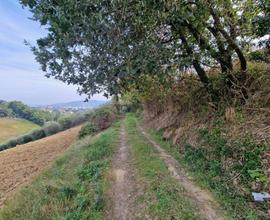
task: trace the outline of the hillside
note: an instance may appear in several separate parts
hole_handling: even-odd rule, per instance
[[[21,118],[32,122],[38,125],[42,126],[45,122],[53,120],[60,116],[60,112],[49,111],[33,108],[27,105],[20,101],[13,101],[7,102],[9,101],[0,100],[0,118],[3,117],[12,117]]]
[[[28,132],[39,127],[39,126],[29,121],[21,119],[11,118],[0,118],[0,143],[7,141],[7,140],[18,136]]]

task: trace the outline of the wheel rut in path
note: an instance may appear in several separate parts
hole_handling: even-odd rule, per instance
[[[126,140],[126,132],[122,121],[120,133],[119,142],[119,147],[113,159],[112,164],[112,180],[111,189],[109,193],[112,201],[111,207],[108,207],[109,211],[106,215],[105,219],[116,220],[129,220],[134,219],[134,210],[132,206],[133,202],[133,198],[132,194],[134,189],[134,176],[131,168],[129,154],[129,149]]]
[[[150,137],[141,126],[137,126],[143,135],[155,148],[158,152],[161,158],[162,158],[171,174],[183,187],[187,193],[192,202],[197,206],[201,214],[205,219],[214,220],[221,220],[226,219],[223,210],[208,191],[203,189],[195,184],[180,166],[178,162],[163,149],[154,141]]]

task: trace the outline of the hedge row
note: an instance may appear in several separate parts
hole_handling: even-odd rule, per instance
[[[87,120],[87,118],[86,114],[78,114],[80,115],[75,115],[67,117],[63,117],[58,120],[58,122],[53,121],[47,122],[45,123],[43,127],[36,129],[25,134],[10,140],[4,144],[0,144],[0,151],[14,147],[17,145],[23,144],[43,138],[57,133],[61,131],[65,130],[83,123]]]
[[[105,105],[97,109],[87,112],[86,115],[88,121],[81,129],[78,136],[80,138],[82,138],[89,135],[92,135],[111,126],[112,122],[115,120],[116,116],[116,115],[111,105]]]

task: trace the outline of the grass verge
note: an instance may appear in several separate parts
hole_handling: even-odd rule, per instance
[[[61,157],[56,160],[51,167],[40,175],[29,185],[23,188],[0,210],[0,220],[14,220],[18,219],[23,220],[46,219],[68,219],[73,220],[80,219],[101,219],[101,215],[104,205],[103,192],[105,191],[108,184],[105,178],[113,152],[113,148],[117,142],[118,136],[119,122],[108,129],[92,138],[89,136],[77,142]]]
[[[160,219],[164,220],[171,219],[200,219],[197,211],[187,198],[183,189],[170,174],[165,164],[154,149],[141,134],[137,131],[136,124],[136,119],[133,114],[128,114],[125,121],[127,132],[127,140],[130,147],[134,165],[140,184],[143,188],[144,194],[138,197],[136,202],[140,204],[140,216],[144,217],[148,215],[148,219]]]
[[[209,157],[209,151],[208,153],[199,148],[195,148],[190,145],[183,143],[185,150],[180,152],[179,146],[173,144],[169,141],[164,140],[161,132],[153,130],[148,130],[150,135],[157,143],[174,157],[186,170],[194,179],[199,185],[207,189],[212,192],[216,198],[220,203],[226,210],[229,218],[236,219],[258,219],[258,213],[256,207],[252,204],[251,199],[252,198],[248,199],[242,195],[234,188],[232,183],[233,179],[230,179],[221,173],[218,173],[219,169],[215,160],[207,160],[207,154]]]

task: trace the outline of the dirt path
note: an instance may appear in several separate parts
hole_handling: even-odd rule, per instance
[[[125,129],[122,123],[119,140],[120,138],[119,148],[115,154],[112,164],[112,180],[110,196],[112,201],[111,207],[107,207],[110,209],[106,215],[105,219],[116,220],[129,220],[134,219],[134,213],[132,205],[133,203],[133,198],[132,194],[134,189],[134,175],[130,164],[129,151],[128,146],[126,142],[126,134]]]
[[[80,126],[78,126],[48,137],[32,142],[22,145],[0,152],[0,207],[3,205],[4,201],[12,195],[20,186],[28,181],[37,174],[67,148],[74,142],[80,129]]]
[[[225,219],[223,211],[219,205],[215,201],[212,196],[208,191],[201,188],[194,183],[187,175],[184,170],[180,167],[179,163],[155,142],[150,137],[144,130],[143,128],[139,126],[139,129],[149,142],[155,147],[158,152],[160,156],[164,161],[170,172],[175,179],[184,187],[186,191],[190,196],[191,200],[196,204],[199,209],[201,214],[207,219],[212,220],[221,220]]]

